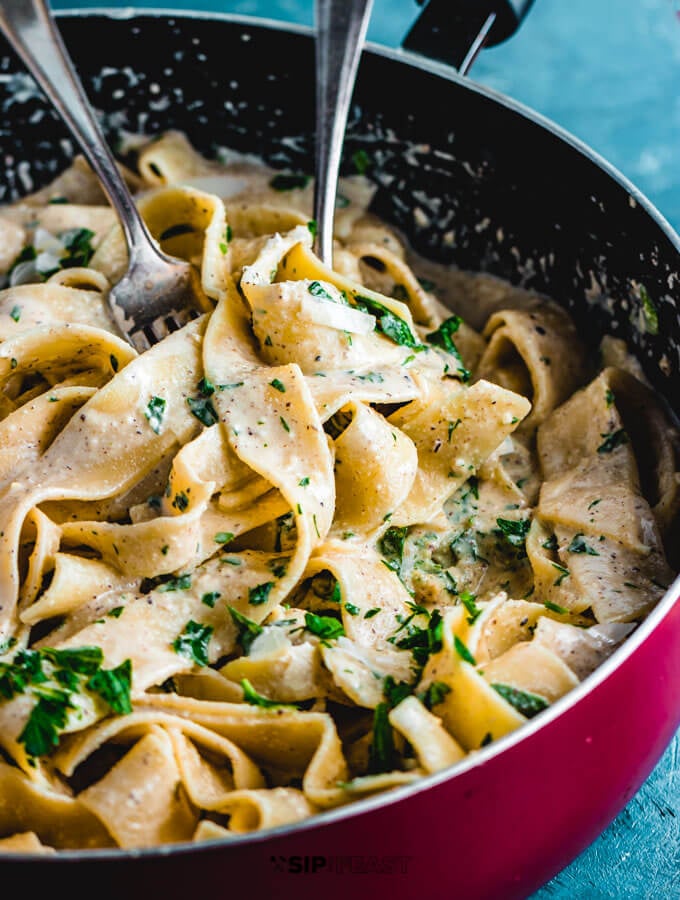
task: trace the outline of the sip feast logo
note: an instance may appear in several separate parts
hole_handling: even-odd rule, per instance
[[[400,855],[300,855],[278,856],[272,855],[269,859],[274,870],[282,874],[305,875],[312,875],[324,873],[332,873],[338,875],[356,875],[367,874],[404,875],[408,873],[408,867],[411,857]]]

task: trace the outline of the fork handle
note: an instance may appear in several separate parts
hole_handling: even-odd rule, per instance
[[[150,234],[118,169],[70,59],[49,7],[45,0],[1,0],[0,5],[0,27],[30,73],[42,89],[79,144],[84,155],[98,176],[106,194],[119,217],[131,258],[151,250],[156,253]]]
[[[315,10],[316,26],[316,109],[315,188],[314,211],[317,226],[315,250],[322,261],[328,265],[332,264],[333,221],[338,179],[345,129],[357,70],[369,22],[372,0],[316,0]]]

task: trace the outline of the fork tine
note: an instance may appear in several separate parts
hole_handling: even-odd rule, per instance
[[[130,334],[129,337],[130,341],[139,354],[148,351],[155,340],[151,341],[141,329]]]

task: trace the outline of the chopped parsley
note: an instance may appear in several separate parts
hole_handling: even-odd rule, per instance
[[[246,655],[248,655],[254,641],[264,630],[262,626],[247,617],[231,606],[227,607],[238,632],[237,640]]]
[[[395,682],[393,676],[389,675],[385,677],[383,685],[383,692],[387,702],[390,707],[396,707],[403,699],[412,694],[412,685],[406,682]]]
[[[331,616],[322,616],[309,612],[305,612],[305,629],[319,638],[323,641],[335,639],[345,634],[342,622]]]
[[[376,316],[376,329],[396,344],[420,349],[422,346],[413,334],[407,322],[398,316],[382,304],[370,298],[360,295],[354,297],[357,308]]]
[[[94,253],[94,249],[91,243],[92,238],[95,236],[94,232],[86,228],[75,228],[59,233],[59,238],[66,248],[67,254],[60,259],[61,266],[65,268],[76,267],[84,267],[88,265]]]
[[[385,532],[379,540],[379,548],[384,561],[387,566],[398,574],[400,574],[402,565],[405,542],[409,530],[407,526],[391,526]]]
[[[466,645],[458,635],[454,635],[454,646],[459,656],[466,662],[472,665],[477,665],[474,657]]]
[[[130,689],[132,667],[129,658],[112,670],[102,669],[103,651],[96,645],[61,649],[44,647],[39,650],[20,650],[12,662],[0,664],[0,693],[6,700],[28,690],[38,700],[17,740],[24,745],[27,755],[32,758],[46,754],[58,744],[59,737],[68,720],[69,710],[78,708],[73,696],[86,690],[97,695],[114,713],[123,715],[131,712]]]
[[[196,398],[188,397],[187,402],[191,412],[203,425],[209,427],[215,424],[219,421],[219,416],[213,405],[212,401],[206,397],[200,397]]]
[[[520,690],[504,684],[492,683],[492,688],[526,718],[531,718],[548,707],[549,705],[548,701],[541,696]]]
[[[544,603],[545,608],[558,614],[568,614],[569,610],[547,599]]]
[[[15,322],[19,322],[21,315],[21,306],[15,305],[10,312],[10,316]]]
[[[282,393],[286,392],[286,387],[278,378],[274,378],[271,382],[269,382],[270,386],[271,386],[278,391]]]
[[[331,295],[323,286],[319,281],[315,280],[309,284],[307,290],[313,296],[332,301],[333,299]]]
[[[360,149],[352,154],[352,161],[357,173],[361,175],[365,174],[371,164],[370,158],[367,152],[363,149]]]
[[[451,336],[457,332],[462,322],[459,316],[453,315],[445,320],[436,330],[426,335],[426,340],[430,343],[441,348],[454,357],[457,365],[457,373],[463,382],[469,381],[471,374],[464,364],[461,355]]]
[[[396,766],[396,756],[393,731],[389,721],[389,703],[381,702],[376,707],[374,713],[372,740],[369,751],[368,774],[377,774],[390,771]]]
[[[443,701],[447,694],[451,693],[451,688],[446,683],[439,681],[433,681],[420,698],[425,706],[429,710]]]
[[[166,410],[166,399],[156,396],[152,396],[148,403],[144,414],[148,421],[150,426],[155,433],[160,434],[161,426]]]
[[[659,323],[658,312],[655,304],[644,286],[640,284],[639,293],[642,305],[642,312],[647,333],[654,335],[658,334],[659,330]]]
[[[501,534],[505,541],[514,548],[520,550],[520,555],[524,556],[526,539],[531,525],[531,519],[526,519],[516,520],[501,518],[497,518],[496,523]]]
[[[217,532],[214,536],[214,541],[219,544],[222,545],[226,544],[232,541],[235,537],[234,533],[228,532]]]
[[[628,437],[624,429],[623,428],[607,433],[601,433],[601,437],[605,440],[598,446],[597,451],[600,454],[610,453],[618,447],[624,445],[628,442]]]
[[[23,743],[28,757],[38,757],[48,753],[58,744],[60,731],[66,726],[69,708],[73,708],[73,704],[67,691],[54,691],[49,695],[40,696],[38,702],[32,711],[22,731],[18,737],[18,742]]]
[[[190,659],[199,666],[207,666],[209,662],[207,648],[214,629],[212,626],[200,624],[193,620],[188,620],[183,632],[176,638],[172,645],[175,652]]]
[[[191,573],[187,573],[176,577],[172,577],[160,584],[156,589],[160,592],[172,592],[182,590],[187,590],[191,588]]]
[[[127,714],[132,712],[132,707],[130,699],[130,691],[132,671],[131,659],[127,659],[117,667],[109,670],[99,669],[93,674],[87,683],[87,687],[98,694],[108,705],[113,712],[119,715]]]
[[[551,551],[557,551],[558,545],[556,534],[552,534],[546,541],[542,542],[541,546],[545,549]]]
[[[203,594],[201,598],[201,602],[211,608],[214,608],[216,601],[221,597],[221,593],[217,591],[211,591]]]
[[[476,596],[467,590],[462,590],[458,596],[460,601],[467,611],[469,615],[467,620],[469,624],[473,624],[482,612],[483,611],[476,603]]]
[[[215,424],[220,420],[217,412],[214,407],[210,398],[215,391],[215,386],[208,378],[202,377],[198,383],[199,396],[194,398],[187,398],[187,403],[193,415],[203,424],[208,427]],[[230,386],[224,385],[225,388]]]
[[[274,582],[270,581],[258,585],[249,589],[249,604],[254,605],[261,605],[267,603],[271,591],[274,586]]]
[[[447,427],[448,435],[448,441],[450,444],[451,440],[452,434],[461,423],[462,419],[458,418],[453,422],[449,422]]]
[[[258,693],[254,688],[248,679],[245,678],[240,681],[243,692],[243,698],[246,703],[263,708],[291,707],[291,704],[283,704],[277,701],[274,701]]]
[[[356,377],[360,382],[383,383],[384,381],[384,377],[381,373],[372,371],[364,374],[357,374]]]
[[[287,433],[290,433],[291,430],[289,425],[283,416],[280,416],[279,418],[282,426]]]
[[[583,533],[578,533],[573,538],[567,549],[571,553],[585,554],[595,556],[601,555],[585,541]]]
[[[277,578],[282,578],[286,573],[288,565],[290,561],[290,557],[284,557],[280,558],[273,558],[268,561],[268,567]]]
[[[554,583],[554,586],[560,586],[564,579],[570,575],[569,569],[557,563],[551,562],[552,566],[560,573]]]
[[[399,628],[387,640],[399,649],[410,650],[416,667],[421,670],[425,665],[430,655],[442,649],[442,638],[443,618],[437,608],[430,613],[426,608],[415,604],[408,604],[411,611],[410,615],[405,617],[398,615]],[[415,617],[425,616],[428,622],[425,627],[419,625],[414,622]]]

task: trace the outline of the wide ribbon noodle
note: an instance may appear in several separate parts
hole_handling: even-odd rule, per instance
[[[106,306],[107,293],[127,267],[123,236],[91,173],[80,158],[50,186],[0,211],[4,284],[0,297],[0,851],[52,853],[65,848],[136,847],[219,838],[290,823],[454,765],[551,706],[604,661],[660,598],[673,576],[666,557],[680,504],[677,439],[665,411],[625,351],[608,340],[605,367],[592,366],[567,314],[549,300],[471,275],[465,289],[482,298],[466,324],[462,275],[440,269],[437,283],[418,275],[418,261],[400,237],[367,211],[373,188],[362,175],[343,178],[335,221],[334,269],[324,266],[313,252],[312,187],[308,178],[239,160],[207,161],[177,132],[136,146],[136,172],[123,170],[159,246],[196,264],[208,302],[203,314],[140,355],[119,334]]]

